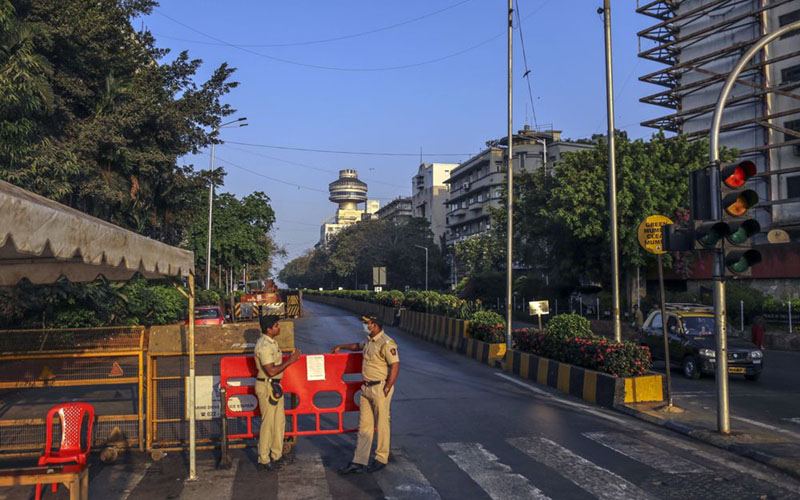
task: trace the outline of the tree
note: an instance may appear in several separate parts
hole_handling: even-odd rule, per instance
[[[108,221],[171,244],[181,243],[197,202],[201,204],[208,179],[176,164],[178,158],[211,144],[210,129],[235,110],[220,99],[238,84],[229,80],[234,70],[223,63],[202,84],[194,81],[201,62],[182,51],[171,63],[158,62],[169,52],[158,48],[150,31],[135,32],[130,23],[135,17],[151,12],[156,2],[148,0],[36,0],[4,0],[0,7],[0,25],[4,57],[0,82],[5,87],[0,102],[4,122],[0,123],[0,178]]]

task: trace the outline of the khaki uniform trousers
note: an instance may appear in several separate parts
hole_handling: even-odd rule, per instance
[[[363,385],[359,404],[360,409],[358,439],[354,456],[353,463],[364,465],[368,463],[373,440],[374,430],[377,422],[377,442],[375,456],[375,460],[384,464],[388,463],[390,448],[390,405],[394,390],[394,386],[386,397],[383,393],[384,382],[367,387]]]
[[[258,463],[265,464],[280,459],[282,455],[285,429],[285,422],[284,401],[282,396],[276,405],[269,404],[269,399],[271,388],[269,382],[256,380],[255,390],[262,419],[258,445]]]

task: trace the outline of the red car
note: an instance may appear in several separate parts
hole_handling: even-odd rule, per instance
[[[195,308],[195,325],[223,325],[225,322],[224,315],[221,309],[217,306],[199,306]],[[188,326],[188,318],[186,323]]]

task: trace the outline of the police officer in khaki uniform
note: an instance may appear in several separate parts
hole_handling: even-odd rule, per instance
[[[283,361],[282,353],[275,339],[280,333],[279,317],[275,316],[261,316],[259,320],[262,334],[256,344],[254,351],[254,355],[258,372],[256,380],[255,389],[262,418],[258,447],[258,458],[259,468],[270,471],[284,463],[284,459],[282,455],[285,429],[285,410],[280,383],[285,369],[298,360],[301,354],[299,350],[293,351],[287,360]]]
[[[385,334],[380,321],[374,315],[362,318],[365,332],[368,336],[366,342],[338,345],[331,350],[336,354],[342,349],[353,351],[363,350],[362,374],[363,382],[359,404],[360,410],[358,438],[353,460],[345,467],[338,472],[342,474],[378,471],[387,465],[390,451],[390,407],[395,382],[399,372],[399,358],[395,341]],[[377,422],[377,442],[374,462],[367,467],[373,440],[373,434]]]

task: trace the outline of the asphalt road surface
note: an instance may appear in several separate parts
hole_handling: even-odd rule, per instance
[[[747,423],[759,426],[766,430],[800,438],[800,352],[766,350],[764,357],[764,370],[758,381],[746,381],[743,376],[729,375],[729,395],[732,429],[735,430],[737,423]],[[679,407],[716,414],[716,381],[714,376],[704,376],[698,380],[690,380],[683,376],[679,367],[672,367],[672,373],[674,402]],[[665,362],[656,362],[654,370],[665,373]]]
[[[386,331],[398,342],[401,368],[392,407],[392,457],[388,467],[379,472],[339,476],[336,470],[351,460],[356,438],[353,434],[301,438],[291,455],[292,462],[280,471],[266,472],[256,470],[254,449],[233,451],[233,467],[225,472],[214,469],[217,456],[207,452],[198,454],[198,481],[186,482],[186,455],[172,454],[152,465],[136,453],[115,466],[93,465],[90,486],[91,498],[148,499],[160,498],[213,499],[256,498],[277,499],[522,499],[718,499],[777,499],[800,498],[800,482],[752,461],[688,439],[655,426],[547,390],[391,328]],[[358,318],[342,310],[306,301],[306,316],[295,323],[296,343],[305,354],[329,352],[332,345],[363,340]],[[33,488],[7,490],[7,499],[27,498]]]

